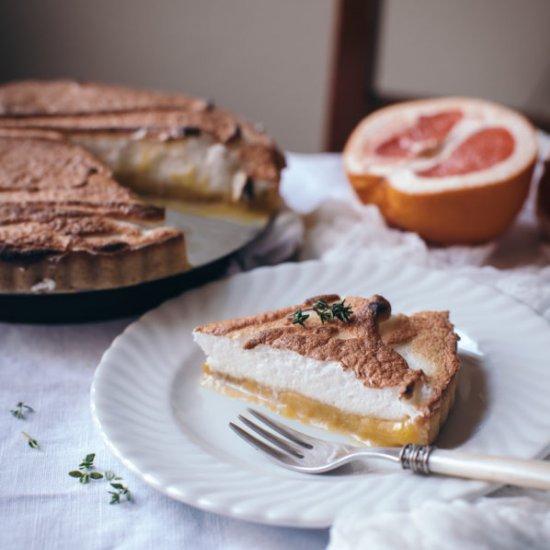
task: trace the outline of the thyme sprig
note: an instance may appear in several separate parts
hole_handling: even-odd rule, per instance
[[[27,419],[26,418],[26,413],[31,413],[35,412],[33,408],[30,406],[21,401],[19,402],[18,402],[15,408],[11,410],[10,411],[10,412],[14,417],[23,420]]]
[[[38,449],[40,447],[39,444],[36,439],[35,439],[27,433],[23,431],[22,430],[22,434],[27,440],[28,446],[34,449]]]
[[[323,324],[330,321],[337,319],[343,322],[349,322],[350,318],[353,313],[351,305],[345,305],[345,299],[340,302],[337,302],[332,305],[323,300],[318,300],[310,307],[302,309],[298,309],[289,316],[293,324],[300,324],[303,328],[305,325],[305,321],[311,316],[303,312],[311,311],[317,314]]]

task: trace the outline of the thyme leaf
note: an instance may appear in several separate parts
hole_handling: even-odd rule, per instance
[[[15,408],[11,410],[10,411],[10,412],[14,417],[22,420],[26,419],[26,414],[27,412],[31,413],[35,410],[30,406],[21,401],[19,402],[18,402]]]
[[[133,495],[127,487],[121,483],[110,483],[111,487],[116,491],[107,491],[111,496],[110,504],[120,504],[123,499],[129,502],[133,500]]]
[[[332,305],[332,308],[331,308],[334,318],[338,319],[344,322],[349,322],[350,318],[352,314],[352,309],[350,305],[345,305],[345,298],[342,302],[338,302]]]
[[[302,310],[303,309],[297,309],[292,315],[292,324],[298,324],[302,326],[303,328],[305,321],[311,316],[308,314],[304,314]]]
[[[27,433],[23,431],[22,434],[27,440],[28,446],[34,449],[38,449],[39,448],[39,444],[36,439],[35,439]]]
[[[89,483],[90,480],[96,480],[104,478],[104,474],[96,470],[94,463],[95,457],[95,453],[88,453],[84,458],[80,464],[78,470],[73,470],[68,472],[68,475],[75,478],[78,478],[80,483],[85,484]]]

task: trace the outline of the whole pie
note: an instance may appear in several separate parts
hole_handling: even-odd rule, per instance
[[[114,287],[137,283],[178,273],[188,268],[184,236],[179,229],[165,226],[162,204],[170,200],[229,209],[234,212],[256,210],[270,213],[280,208],[278,186],[284,158],[271,139],[261,131],[207,101],[174,94],[137,90],[125,87],[63,81],[24,81],[0,85],[0,291],[52,291]]]
[[[349,297],[342,301],[338,295],[313,297],[298,305],[252,316],[208,324],[195,329],[194,338],[206,355],[202,382],[207,386],[233,396],[259,403],[285,415],[319,426],[338,431],[375,445],[425,444],[434,441],[454,401],[459,364],[456,335],[447,312],[421,312],[410,315],[391,315],[390,303],[379,295],[369,298]]]

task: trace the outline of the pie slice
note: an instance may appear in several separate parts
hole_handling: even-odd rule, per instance
[[[180,230],[159,225],[164,221],[164,209],[145,203],[115,181],[109,169],[84,149],[66,142],[54,133],[0,131],[0,291],[31,292],[67,291],[85,289],[101,289],[134,284],[175,274],[188,268],[184,237]]]
[[[337,294],[310,298],[302,304],[253,316],[208,324],[195,329],[194,338],[206,355],[202,381],[204,385],[232,396],[263,404],[275,411],[311,424],[341,432],[373,445],[427,444],[434,441],[447,417],[454,400],[459,362],[456,336],[447,312],[422,312],[411,315],[391,315],[390,303],[379,295],[369,298],[347,297],[343,302]]]

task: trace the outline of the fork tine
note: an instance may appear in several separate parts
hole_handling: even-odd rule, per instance
[[[287,442],[274,434],[273,434],[242,415],[237,417],[247,426],[269,442],[283,451],[297,458],[302,459],[303,455],[295,448]]]
[[[312,445],[303,439],[306,435],[285,425],[279,423],[256,410],[251,408],[247,408],[247,411],[256,418],[278,433],[284,436],[293,442],[307,449],[313,449],[313,445]]]
[[[232,422],[230,422],[229,426],[235,433],[249,444],[258,450],[265,453],[270,457],[284,464],[291,464],[294,460],[289,456],[266,444]]]

